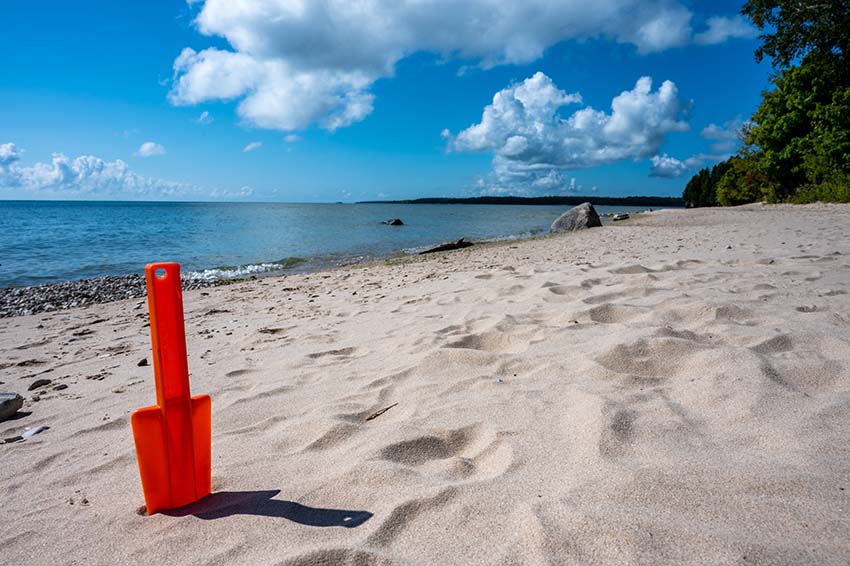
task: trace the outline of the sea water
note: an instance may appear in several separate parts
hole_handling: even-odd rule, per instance
[[[472,241],[520,238],[545,233],[553,221],[571,206],[422,204],[321,204],[27,201],[0,201],[0,287],[24,286],[102,276],[141,273],[145,264],[154,261],[177,261],[190,276],[209,279],[242,277],[258,274],[308,270],[401,253],[415,253],[430,246],[464,237]],[[633,212],[646,207],[596,206],[599,214]],[[405,226],[387,226],[382,221],[401,217]]]

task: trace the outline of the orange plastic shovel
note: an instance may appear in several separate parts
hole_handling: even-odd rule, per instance
[[[190,396],[179,263],[149,263],[145,269],[147,286],[154,373],[156,386],[156,405],[139,409],[132,414],[131,421],[147,513],[151,514],[159,510],[177,508],[201,499],[211,492],[211,398],[207,395]]]

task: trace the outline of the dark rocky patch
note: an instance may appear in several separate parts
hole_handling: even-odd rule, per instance
[[[440,245],[424,251],[420,252],[420,255],[439,252],[448,251],[469,247],[474,245],[474,243],[466,240],[463,238],[461,238],[455,242],[451,242]]]
[[[90,305],[146,296],[146,285],[144,276],[138,274],[104,277],[26,287],[0,288],[0,318],[28,315]],[[183,279],[182,284],[184,291],[226,284],[230,281],[209,281],[194,279]]]

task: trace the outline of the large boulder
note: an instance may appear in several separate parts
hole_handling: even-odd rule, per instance
[[[558,233],[569,232],[589,228],[602,226],[601,220],[591,203],[585,202],[571,209],[564,213],[553,222],[550,228],[550,233]]]
[[[24,400],[19,394],[8,392],[0,392],[0,422],[4,421],[12,417],[23,405]]]

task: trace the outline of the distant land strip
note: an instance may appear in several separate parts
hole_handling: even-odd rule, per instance
[[[633,196],[621,197],[569,196],[520,197],[516,196],[480,196],[482,197],[458,198],[448,198],[436,197],[405,200],[359,201],[363,204],[482,204],[505,205],[576,205],[586,202],[597,205],[665,207],[684,207],[684,200],[678,197]]]

